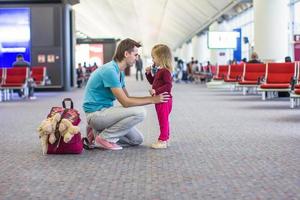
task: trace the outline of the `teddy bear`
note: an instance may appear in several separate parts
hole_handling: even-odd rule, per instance
[[[61,116],[58,112],[51,117],[48,118],[42,121],[38,129],[39,136],[41,141],[43,154],[46,154],[48,146],[48,140],[50,144],[51,144],[55,143],[56,139],[55,135],[55,131],[57,123],[60,121]]]
[[[59,126],[59,129],[58,129],[60,133],[63,138],[64,142],[67,143],[72,139],[74,135],[78,133],[80,130],[81,129],[77,126],[75,126],[67,119],[62,119]]]

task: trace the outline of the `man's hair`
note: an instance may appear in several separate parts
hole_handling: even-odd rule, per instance
[[[24,58],[22,54],[17,54],[17,56],[15,57],[20,58]]]
[[[290,56],[286,56],[285,58],[285,62],[291,62],[291,57]]]
[[[141,45],[140,43],[128,38],[123,40],[122,40],[117,47],[117,48],[113,57],[113,60],[120,62],[125,58],[125,56],[124,54],[126,50],[127,52],[130,53],[133,51],[134,47],[138,47],[137,48],[141,47]]]
[[[258,59],[258,54],[255,52],[254,51],[251,55],[251,59],[256,60]]]

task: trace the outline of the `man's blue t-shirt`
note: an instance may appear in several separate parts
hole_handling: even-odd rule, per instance
[[[96,70],[92,73],[87,83],[85,90],[83,105],[83,110],[88,113],[98,111],[104,108],[113,107],[113,101],[116,99],[111,90],[111,88],[125,88],[124,76],[125,78],[124,72],[120,72],[120,69],[115,61],[110,61],[112,62],[107,63]]]

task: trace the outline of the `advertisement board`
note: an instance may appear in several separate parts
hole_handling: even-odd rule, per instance
[[[12,67],[12,63],[16,60],[16,56],[19,54],[23,55],[25,60],[30,62],[31,58],[30,57],[30,8],[0,8],[0,68],[8,68]]]

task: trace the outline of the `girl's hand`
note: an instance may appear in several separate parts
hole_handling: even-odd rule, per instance
[[[150,89],[149,92],[151,96],[155,96],[156,93],[154,89]]]

